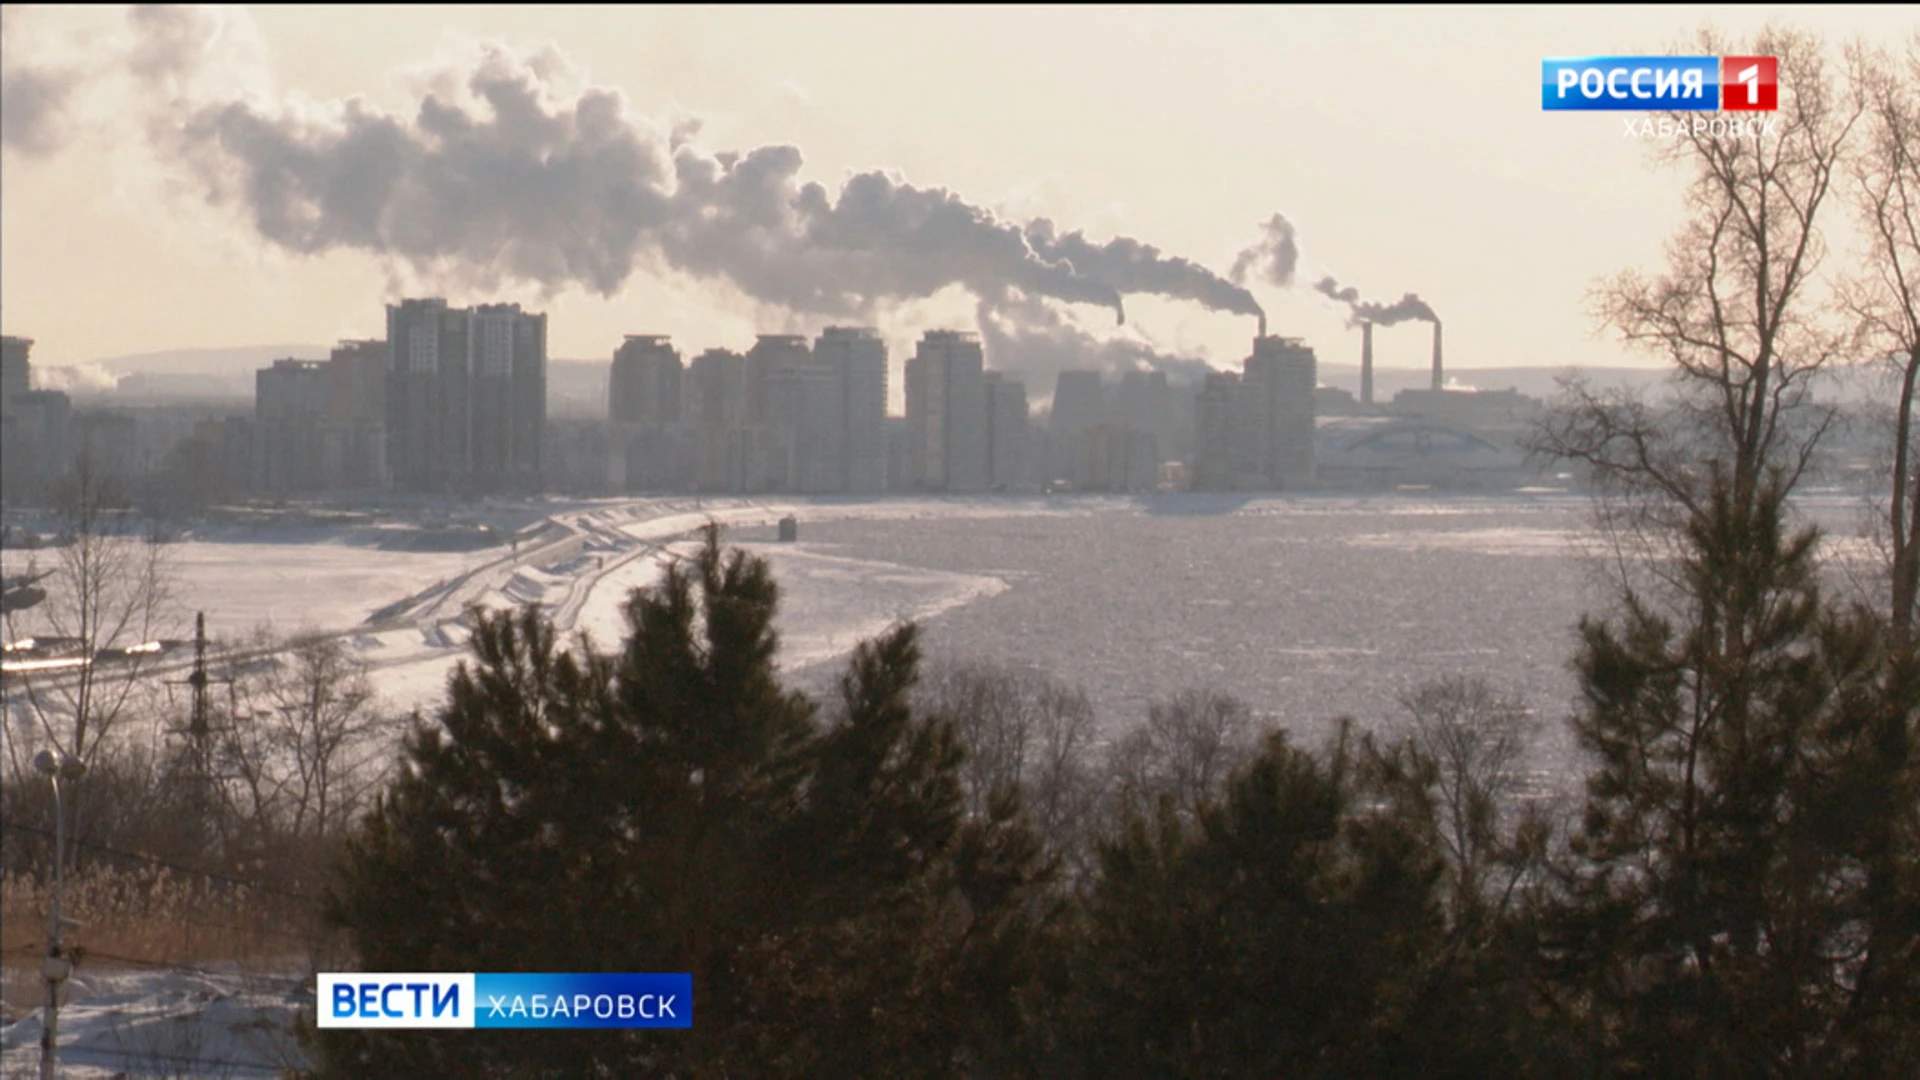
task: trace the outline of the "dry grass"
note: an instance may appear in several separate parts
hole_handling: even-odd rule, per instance
[[[95,866],[69,875],[62,889],[62,914],[70,921],[63,941],[80,951],[80,964],[90,970],[133,970],[167,966],[285,971],[312,967],[329,957],[331,937],[319,931],[313,911],[299,908],[296,901],[252,894],[245,888],[198,881],[160,869],[136,873]],[[45,946],[51,883],[29,875],[0,876],[0,966],[4,966],[3,995],[9,1009],[32,1008],[42,1001],[37,969]]]

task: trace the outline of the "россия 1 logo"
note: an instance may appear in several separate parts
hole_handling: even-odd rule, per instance
[[[1545,58],[1542,62],[1542,103],[1544,111],[1775,111],[1778,107],[1777,58],[1749,56],[1703,57],[1660,57]]]

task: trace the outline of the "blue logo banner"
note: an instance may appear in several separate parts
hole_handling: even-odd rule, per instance
[[[1721,108],[1720,78],[1721,64],[1719,57],[1591,57],[1583,58],[1547,58],[1542,61],[1542,106],[1545,111],[1712,111]]]
[[[691,974],[516,974],[476,973],[474,995],[474,1027],[484,1028],[691,1028],[693,1011]]]
[[[693,1009],[691,974],[473,973],[321,973],[317,979],[318,1025],[323,1028],[691,1028]]]

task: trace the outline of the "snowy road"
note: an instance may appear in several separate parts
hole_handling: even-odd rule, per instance
[[[1007,513],[1006,505],[911,500],[829,503],[732,499],[656,499],[597,504],[561,511],[515,534],[512,543],[469,554],[406,554],[350,548],[334,542],[309,544],[191,541],[180,545],[178,599],[183,610],[205,610],[211,626],[228,633],[270,621],[279,631],[341,639],[367,664],[385,704],[396,711],[431,710],[442,698],[448,674],[466,654],[474,605],[497,610],[535,604],[564,636],[585,630],[599,649],[614,649],[625,636],[624,605],[632,590],[656,582],[666,562],[690,553],[701,529],[711,520],[730,530],[767,530],[789,513],[805,521]],[[782,666],[790,670],[839,656],[899,618],[923,618],[1002,590],[999,579],[839,558],[805,545],[746,544],[773,562],[784,600],[776,626],[783,639]],[[408,559],[420,569],[411,582],[403,575]]]

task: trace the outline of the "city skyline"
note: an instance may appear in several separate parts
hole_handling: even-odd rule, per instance
[[[716,155],[796,147],[791,176],[844,200],[848,177],[883,170],[919,192],[942,192],[1027,231],[1029,243],[1062,261],[1086,258],[1067,242],[1130,238],[1226,279],[1275,212],[1297,229],[1299,271],[1291,288],[1247,280],[1274,333],[1305,338],[1327,360],[1359,355],[1343,306],[1307,286],[1327,273],[1381,302],[1415,291],[1445,315],[1459,367],[1648,363],[1598,334],[1584,311],[1584,290],[1599,275],[1658,264],[1661,241],[1681,218],[1681,175],[1652,167],[1645,144],[1621,138],[1613,117],[1541,114],[1534,87],[1542,54],[1660,52],[1708,24],[1739,39],[1772,19],[1823,34],[1834,51],[1852,37],[1890,41],[1911,28],[1891,9],[1719,8],[1686,18],[1648,10],[1395,12],[1271,11],[809,9],[726,12],[405,8],[376,16],[356,9],[296,8],[225,12],[216,23],[178,22],[209,69],[168,68],[164,87],[179,102],[265,102],[257,116],[321,116],[358,94],[366,113],[412,123],[425,85],[447,94],[447,71],[472,72],[481,40],[543,75],[556,114],[591,86],[619,90],[626,122],[672,128],[671,139]],[[779,289],[643,251],[606,295],[580,282],[605,268],[576,269],[558,288],[482,279],[494,269],[444,259],[433,269],[343,243],[304,255],[261,239],[275,228],[233,201],[217,207],[153,128],[118,143],[130,123],[183,116],[162,108],[113,119],[136,70],[152,75],[155,56],[135,50],[124,12],[8,8],[6,72],[14,91],[0,189],[0,315],[6,332],[36,339],[36,363],[58,367],[136,352],[378,337],[367,312],[410,295],[447,295],[453,303],[522,301],[554,314],[554,358],[604,358],[627,332],[726,342],[763,332],[814,333],[850,318],[773,303]],[[1234,369],[1243,358],[1253,319],[1191,300],[1127,292],[1123,327],[1071,282],[1036,311],[1005,303],[996,318],[1018,319],[1036,353],[1065,320],[1085,338]],[[966,288],[951,284],[852,317],[878,327],[898,363],[925,328],[996,329]],[[1381,370],[1421,368],[1428,358],[1425,327],[1378,328],[1373,349]],[[34,74],[67,88],[62,110],[38,130],[26,129],[18,80]],[[1007,357],[1041,394],[1069,361]],[[828,61],[850,47],[868,60],[858,75]]]

